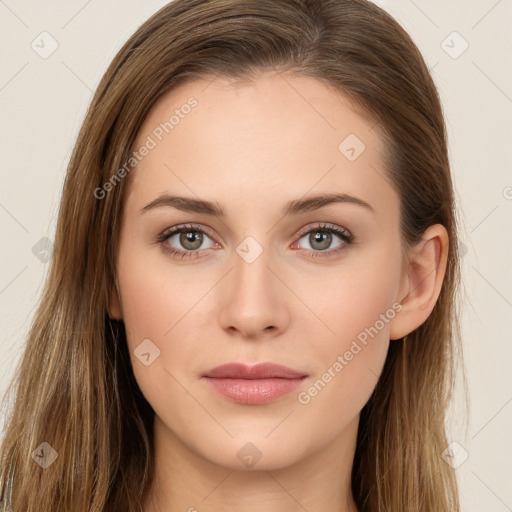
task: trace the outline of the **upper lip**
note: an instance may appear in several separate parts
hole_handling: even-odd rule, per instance
[[[272,363],[261,363],[251,366],[241,363],[234,362],[218,366],[202,374],[203,377],[220,378],[245,379],[259,379],[278,378],[295,379],[308,376],[303,373],[284,366]]]

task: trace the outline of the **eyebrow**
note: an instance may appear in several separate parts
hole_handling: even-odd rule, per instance
[[[375,211],[371,205],[359,198],[342,193],[335,193],[331,194],[310,196],[304,199],[294,200],[287,203],[280,213],[284,216],[295,215],[319,209],[330,204],[341,203],[358,205],[375,214]],[[173,207],[182,211],[200,213],[225,219],[226,215],[222,207],[216,203],[204,200],[181,196],[163,194],[151,202],[141,209],[141,213],[159,207]]]

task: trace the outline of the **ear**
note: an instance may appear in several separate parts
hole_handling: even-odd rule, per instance
[[[402,275],[397,301],[402,304],[402,308],[392,321],[390,331],[390,340],[401,339],[418,327],[428,318],[434,307],[440,293],[446,270],[448,254],[449,240],[448,234],[444,226],[440,224],[436,224],[429,227],[425,232],[421,240],[410,251],[408,262]]]
[[[108,314],[110,318],[117,320],[122,320],[122,309],[120,299],[120,294],[119,294],[117,282],[116,281],[116,285],[111,289],[110,299],[108,307]]]

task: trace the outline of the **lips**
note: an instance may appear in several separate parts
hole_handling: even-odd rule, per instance
[[[229,400],[240,404],[255,405],[267,403],[289,393],[301,385],[308,374],[283,366],[272,363],[261,363],[250,367],[240,363],[229,363],[213,368],[201,376],[211,389],[222,395]]]
[[[228,363],[214,368],[203,374],[203,377],[240,379],[258,379],[281,378],[293,379],[305,377],[306,374],[281,365],[270,363],[263,363],[257,364],[251,367],[240,363]]]

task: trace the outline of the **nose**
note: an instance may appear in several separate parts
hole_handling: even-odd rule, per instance
[[[269,250],[265,250],[252,262],[247,261],[236,252],[233,256],[233,267],[219,292],[220,296],[221,309],[219,319],[222,328],[226,330],[231,336],[237,334],[241,337],[255,340],[273,338],[285,331],[289,322],[289,311],[287,305],[291,293],[286,287],[280,275],[279,267],[271,257]]]

